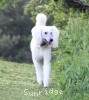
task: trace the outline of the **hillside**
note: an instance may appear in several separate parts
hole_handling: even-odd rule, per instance
[[[59,93],[56,92],[57,89],[58,91],[58,87],[57,87],[53,84],[56,82],[51,82],[51,84],[49,88],[50,89],[44,89],[43,86],[39,86],[36,82],[36,79],[35,70],[33,66],[34,65],[27,64],[23,64],[11,62],[3,61],[0,60],[0,100],[40,100],[38,99],[43,100],[51,100],[49,99],[54,98],[54,96],[58,95],[56,94],[60,95],[61,91],[59,89]],[[55,81],[53,80],[52,80],[54,77],[52,72],[51,78],[51,81]],[[52,93],[50,92],[53,91]]]

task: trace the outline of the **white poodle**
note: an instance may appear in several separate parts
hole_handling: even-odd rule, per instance
[[[37,80],[38,84],[44,84],[44,87],[48,87],[49,85],[50,74],[51,66],[51,62],[50,64],[51,58],[51,49],[53,48],[57,48],[58,46],[59,33],[58,29],[54,26],[45,26],[46,24],[47,19],[46,15],[45,15],[42,13],[41,13],[37,15],[36,20],[36,24],[31,31],[32,33],[32,38],[30,46],[31,46],[32,57],[34,65],[36,70]]]

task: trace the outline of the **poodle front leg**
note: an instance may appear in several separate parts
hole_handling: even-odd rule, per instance
[[[44,87],[48,87],[49,85],[50,74],[51,66],[50,61],[46,61],[48,60],[44,61]]]
[[[37,80],[38,84],[42,85],[43,83],[43,72],[42,67],[42,63],[35,61],[34,63],[36,72]]]

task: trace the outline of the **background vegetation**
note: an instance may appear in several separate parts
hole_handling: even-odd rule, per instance
[[[81,17],[81,13],[86,19],[87,17],[88,19],[89,15],[87,10],[86,13],[83,13],[83,11],[79,12],[78,10],[80,9],[76,9],[69,5],[68,4],[72,1],[70,0],[69,0],[67,4],[66,0],[59,0],[61,1],[56,0],[54,0],[59,2],[55,2],[52,0],[48,1],[48,0],[13,0],[1,0],[0,3],[0,55],[1,57],[9,60],[14,61],[23,62],[21,61],[28,62],[32,62],[31,58],[31,54],[29,49],[29,45],[31,38],[31,30],[32,28],[35,24],[35,18],[37,14],[41,12],[45,13],[48,17],[48,20],[47,25],[55,25],[62,30],[63,29],[65,29],[65,26],[68,24],[69,20],[71,17],[76,19],[76,17]],[[86,5],[89,1],[85,0]]]
[[[58,2],[51,1],[45,0],[5,0],[1,0],[0,3],[0,53],[1,59],[5,58],[11,61],[26,62],[32,62],[31,59],[31,54],[29,49],[29,45],[31,38],[31,34],[30,32],[35,23],[35,18],[38,13],[41,12],[45,13],[48,17],[48,21],[47,25],[55,25],[59,28],[61,33],[59,41],[59,47],[57,51],[52,52],[52,68],[50,86],[47,91],[53,90],[51,89],[58,90],[62,90],[64,94],[59,94],[55,95],[55,93],[46,95],[42,94],[41,96],[35,97],[27,95],[24,95],[24,89],[29,89],[29,92],[40,91],[44,91],[46,90],[42,87],[38,86],[36,82],[35,71],[33,65],[20,63],[22,64],[16,63],[8,62],[0,60],[0,99],[3,100],[8,100],[6,99],[13,100],[36,100],[41,99],[46,100],[44,99],[51,100],[89,100],[89,12],[88,10],[84,11],[82,11],[71,6],[71,7],[67,5],[67,3],[63,2],[66,0],[58,0]],[[80,0],[83,1],[88,5],[89,1],[87,0]],[[67,0],[70,1],[72,0]]]

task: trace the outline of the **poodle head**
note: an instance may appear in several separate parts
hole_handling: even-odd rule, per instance
[[[35,26],[34,28],[33,26],[32,32],[31,30],[33,39],[37,45],[42,46],[47,45],[45,46],[51,45],[52,48],[57,48],[58,46],[59,37],[60,33],[58,29],[56,28],[58,27],[52,26]]]
[[[51,45],[51,44],[53,41],[53,34],[51,29],[47,27],[43,27],[43,29],[41,31],[41,35],[42,41],[41,46],[45,45],[48,44],[46,45]]]

